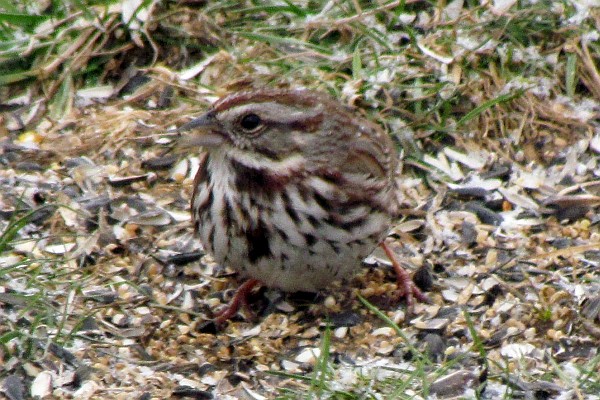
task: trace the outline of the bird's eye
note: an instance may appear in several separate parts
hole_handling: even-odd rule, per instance
[[[245,115],[240,121],[240,126],[245,130],[249,132],[255,131],[262,123],[262,122],[261,118],[257,115],[252,113],[251,114]]]

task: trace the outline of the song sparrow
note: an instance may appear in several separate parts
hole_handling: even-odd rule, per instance
[[[315,291],[326,286],[334,280],[348,276],[359,268],[363,259],[382,243],[398,210],[396,175],[397,154],[390,138],[377,126],[331,98],[320,93],[304,90],[258,90],[232,94],[217,101],[210,111],[180,127],[179,132],[192,131],[186,138],[187,145],[202,146],[206,151],[201,158],[200,167],[195,179],[191,208],[195,230],[205,248],[217,262],[230,267],[251,279],[241,286],[229,307],[217,319],[220,323],[234,315],[250,290],[259,283],[286,291]],[[426,300],[394,258],[393,261],[402,289],[409,302],[414,298]],[[393,253],[384,244],[384,250],[393,258]]]

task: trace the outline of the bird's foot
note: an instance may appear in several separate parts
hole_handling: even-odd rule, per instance
[[[415,301],[426,303],[431,303],[430,299],[424,294],[421,291],[415,284],[406,270],[401,266],[399,261],[394,253],[388,245],[384,241],[380,245],[392,263],[395,272],[397,277],[398,286],[400,290],[399,298],[405,297],[407,306],[410,311],[413,308]]]
[[[216,325],[219,325],[230,319],[235,316],[242,306],[249,312],[252,313],[248,301],[248,297],[253,288],[261,282],[255,279],[249,279],[240,286],[237,290],[233,298],[227,307],[222,311],[216,314],[215,318],[213,320]]]

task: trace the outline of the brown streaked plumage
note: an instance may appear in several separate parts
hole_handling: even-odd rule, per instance
[[[194,185],[192,208],[194,226],[205,248],[217,261],[238,271],[252,280],[243,287],[245,292],[258,282],[287,291],[315,291],[327,286],[333,280],[349,276],[359,268],[362,262],[386,236],[393,218],[398,212],[396,177],[397,155],[391,140],[380,128],[329,97],[319,93],[305,90],[259,90],[232,94],[217,101],[209,112],[181,127],[179,131],[191,131],[186,142],[206,148]],[[421,293],[404,283],[408,295]],[[227,319],[236,311],[240,301],[236,298],[235,310],[226,313]]]

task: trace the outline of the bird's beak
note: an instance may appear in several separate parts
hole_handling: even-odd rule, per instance
[[[226,139],[225,135],[221,132],[219,123],[213,111],[210,111],[188,122],[177,129],[177,133],[189,132],[191,133],[183,135],[178,144],[178,146],[183,148],[200,146],[209,147],[215,147],[221,145]]]

